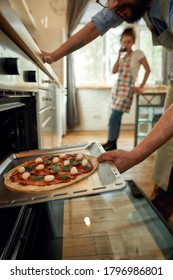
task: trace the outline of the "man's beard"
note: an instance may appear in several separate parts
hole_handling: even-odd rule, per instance
[[[131,11],[131,15],[128,17],[124,17],[118,14],[121,17],[126,21],[129,23],[133,23],[139,21],[144,15],[148,4],[147,1],[143,0],[137,0],[136,3],[133,4],[129,3],[120,5],[117,10],[114,11],[117,12],[122,9],[127,8],[129,8]]]

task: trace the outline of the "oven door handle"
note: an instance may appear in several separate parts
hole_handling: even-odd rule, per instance
[[[22,259],[30,232],[33,222],[35,214],[35,210],[32,206],[26,207],[28,206],[23,206],[20,211],[13,229],[10,235],[9,239],[1,257],[2,260],[8,259],[9,260]]]
[[[21,257],[21,254],[23,251],[29,235],[30,230],[33,220],[34,216],[33,209],[31,208],[27,208],[26,212],[21,222],[22,227],[21,228],[16,245],[13,251],[10,259],[13,260],[20,259],[19,254]]]

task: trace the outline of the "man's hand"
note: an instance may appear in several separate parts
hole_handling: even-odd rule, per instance
[[[101,154],[98,158],[99,163],[106,161],[113,161],[116,167],[119,171],[121,173],[125,172],[127,170],[132,167],[137,163],[136,160],[132,154],[131,151],[119,150],[116,150],[107,152]]]
[[[51,53],[49,53],[42,51],[42,59],[44,63],[52,64],[54,62],[52,56],[51,58]]]

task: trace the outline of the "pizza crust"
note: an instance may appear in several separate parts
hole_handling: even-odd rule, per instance
[[[7,188],[12,191],[27,192],[38,192],[49,191],[64,187],[68,186],[77,182],[89,176],[93,173],[94,173],[98,166],[98,161],[96,157],[85,154],[83,154],[83,158],[84,158],[91,161],[93,168],[90,172],[82,174],[77,175],[75,179],[73,179],[69,182],[60,183],[56,184],[51,183],[53,184],[46,185],[46,181],[45,184],[45,186],[29,185],[23,186],[16,182],[12,182],[10,178],[18,169],[21,166],[25,167],[26,166],[34,160],[28,161],[22,164],[17,166],[4,175],[4,183]]]

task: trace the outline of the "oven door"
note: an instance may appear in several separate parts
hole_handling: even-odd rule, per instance
[[[0,260],[13,260],[30,259],[31,257],[34,243],[40,218],[40,214],[42,209],[42,204],[31,205],[11,208],[4,208],[0,209],[0,225],[1,223],[0,232]]]
[[[35,106],[36,101],[34,96],[22,97],[15,98],[12,96],[8,96],[0,99],[0,129],[1,133],[0,142],[0,161],[2,160],[11,153],[23,151],[28,150],[32,150],[38,148],[37,130],[36,109],[35,110],[36,104]]]

